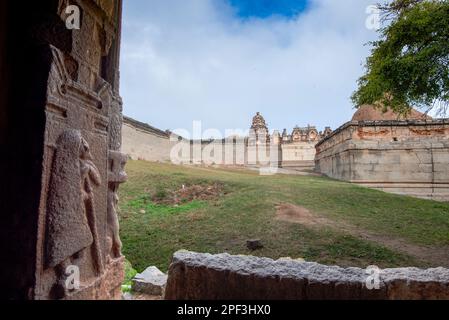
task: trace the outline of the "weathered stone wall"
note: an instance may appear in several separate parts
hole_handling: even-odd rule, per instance
[[[171,300],[297,300],[380,299],[384,300],[391,299],[449,299],[449,270],[444,268],[436,268],[424,270],[416,268],[383,269],[379,275],[379,289],[368,290],[367,283],[373,283],[368,278],[369,274],[364,269],[356,268],[343,268],[336,266],[327,266],[309,262],[300,262],[288,259],[282,259],[275,261],[271,259],[247,256],[232,256],[228,254],[213,255],[180,251],[175,253],[169,270],[165,298]]]
[[[122,126],[122,152],[134,160],[142,160],[158,162],[170,162],[170,153],[172,148],[177,142],[170,141],[170,137],[168,133],[151,127],[150,126],[125,117]]]
[[[290,142],[281,144],[282,154],[282,161],[281,166],[284,168],[288,168],[290,167],[308,169],[313,170],[314,166],[314,162],[316,151],[315,146],[316,142],[302,142]]]
[[[438,200],[449,200],[449,120],[443,119],[422,121],[416,120],[400,121],[390,120],[380,121],[348,122],[322,141],[316,145],[316,171],[333,178],[347,181],[390,192]]]
[[[174,149],[178,145],[177,150],[183,150],[178,158],[184,164],[195,164],[239,166],[277,165],[283,167],[289,168],[314,169],[315,142],[290,142],[282,144],[272,144],[267,146],[266,152],[256,145],[249,145],[247,139],[219,139],[211,141],[191,141],[184,139],[179,140],[170,138],[170,132],[163,131],[141,122],[125,117],[122,128],[122,152],[134,160],[142,160],[160,162],[171,162],[171,152],[177,153]]]
[[[122,102],[119,93],[119,59],[121,16],[121,0],[49,0],[32,2],[7,1],[6,64],[8,68],[4,77],[8,85],[8,94],[0,93],[1,115],[6,116],[8,125],[4,139],[0,139],[1,149],[8,152],[1,160],[1,181],[0,264],[0,295],[9,299],[109,299],[120,298],[124,272],[116,211],[118,186],[127,179],[123,169],[127,158],[119,152],[121,141]],[[79,26],[66,27],[67,17],[80,12]],[[79,276],[80,287],[70,287],[69,275]],[[74,5],[78,10],[65,10]]]

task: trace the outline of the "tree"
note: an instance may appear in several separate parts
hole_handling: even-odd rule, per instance
[[[355,105],[372,104],[379,107],[387,106],[399,114],[407,114],[412,106],[427,112],[433,109],[440,115],[447,114],[449,103],[449,0],[396,0],[388,4],[379,5],[381,12],[384,27],[380,29],[380,40],[369,43],[373,46],[371,53],[366,62],[366,73],[358,81],[358,88],[353,94],[351,98]]]

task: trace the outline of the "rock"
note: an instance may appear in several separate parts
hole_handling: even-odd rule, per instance
[[[282,257],[277,260],[278,261],[287,260],[301,262],[305,262],[305,259],[301,258],[296,258],[286,257]]]
[[[256,250],[261,249],[264,247],[262,243],[261,244],[261,240],[257,239],[253,239],[251,240],[247,240],[247,248],[252,251]]]
[[[142,293],[149,295],[156,296],[164,296],[165,287],[167,282],[167,275],[162,272],[156,267],[152,266],[153,267],[148,267],[145,271],[141,273],[136,275],[132,281],[132,291]]]
[[[367,269],[349,267],[327,266],[312,262],[303,262],[287,259],[275,260],[250,256],[222,254],[214,255],[180,251],[175,253],[169,270],[166,290],[164,298],[168,300],[289,300],[363,299],[449,299],[449,269],[443,268],[435,268],[426,270],[415,268],[379,269],[380,273],[371,279],[372,273]],[[372,279],[377,281],[376,286],[372,286]]]
[[[142,293],[133,293],[135,294],[129,293],[124,293],[122,296],[122,300],[133,301],[143,300],[150,301],[162,300],[162,296],[160,295],[155,296]]]
[[[126,292],[122,294],[122,300],[133,300],[133,297],[131,293],[127,292]]]

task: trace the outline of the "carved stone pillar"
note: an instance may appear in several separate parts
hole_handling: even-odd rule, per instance
[[[21,299],[117,299],[121,297],[121,287],[124,271],[116,208],[118,186],[126,180],[124,169],[126,157],[120,153],[121,139],[122,103],[119,93],[119,62],[121,0],[50,0],[43,2],[33,2],[20,13],[21,7],[9,0],[8,47],[7,57],[11,72],[7,79],[11,89],[7,96],[8,102],[1,109],[16,130],[9,130],[7,137],[0,140],[2,149],[11,148],[11,156],[1,160],[6,173],[4,179],[10,190],[2,191],[2,231],[9,230],[12,235],[2,234],[2,256],[9,252],[11,260],[1,264],[6,274],[0,278],[5,285],[6,298]],[[80,29],[67,29],[65,22],[68,16],[66,10],[70,4],[80,8]],[[17,38],[13,38],[11,30],[15,31]],[[8,236],[12,247],[8,248]],[[17,128],[21,121],[24,126]],[[11,254],[15,247],[18,252]],[[23,19],[19,23],[15,18]]]

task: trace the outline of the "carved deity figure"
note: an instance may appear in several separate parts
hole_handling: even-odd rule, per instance
[[[99,274],[103,269],[103,263],[100,250],[96,222],[93,187],[101,184],[100,173],[93,162],[88,143],[82,137],[80,131],[74,130],[66,130],[58,138],[49,189],[47,208],[46,266],[55,269],[58,279],[53,291],[57,298],[62,298],[67,295],[66,282],[66,269],[83,256],[88,248],[92,248],[92,259],[95,269]]]
[[[109,259],[121,257],[121,249],[122,245],[119,234],[119,223],[117,205],[119,199],[117,193],[119,185],[127,180],[127,176],[124,169],[127,159],[126,155],[119,152],[110,150],[109,153],[109,162],[108,185],[109,188],[108,193],[108,237]]]

